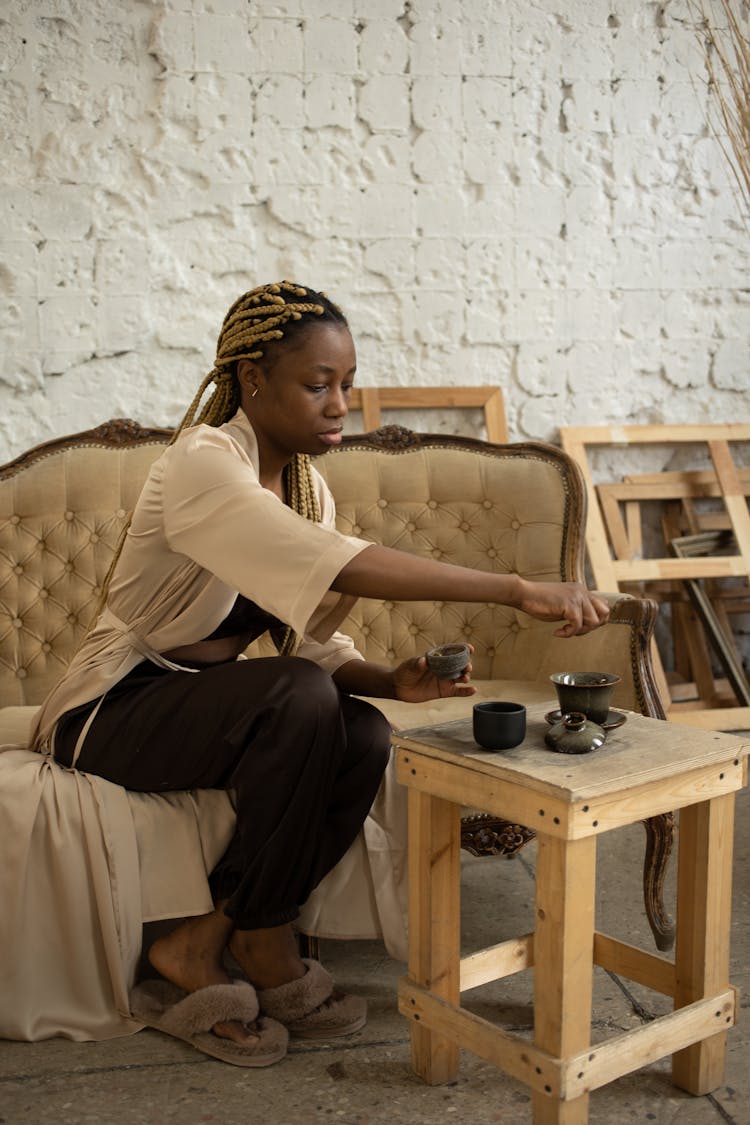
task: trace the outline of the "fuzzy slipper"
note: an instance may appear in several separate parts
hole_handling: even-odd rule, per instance
[[[261,1011],[283,1024],[293,1036],[304,1038],[328,1038],[352,1034],[364,1026],[367,1012],[366,1001],[359,997],[342,993],[335,993],[333,979],[318,961],[306,958],[302,959],[308,970],[304,976],[274,988],[259,990],[257,994]]]
[[[130,993],[131,1014],[133,1019],[188,1043],[209,1056],[234,1065],[248,1067],[263,1067],[279,1061],[287,1053],[288,1031],[273,1019],[259,1018],[258,996],[252,986],[245,982],[208,986],[188,994],[170,982],[153,978],[136,985]],[[253,1043],[246,1046],[215,1035],[211,1030],[214,1024],[235,1019],[250,1026],[259,1038]]]

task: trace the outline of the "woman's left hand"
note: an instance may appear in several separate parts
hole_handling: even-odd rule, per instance
[[[460,677],[455,680],[438,679],[428,667],[426,657],[424,655],[406,660],[396,667],[392,673],[395,698],[402,701],[414,703],[426,702],[434,699],[454,697],[467,697],[475,694],[476,689],[470,682],[472,664],[468,665]],[[469,646],[472,652],[474,647]]]

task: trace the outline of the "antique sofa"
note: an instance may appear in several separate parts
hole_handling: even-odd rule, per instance
[[[0,945],[0,1036],[30,1040],[61,1033],[76,1038],[105,1038],[138,1029],[127,1017],[127,995],[140,953],[142,923],[204,912],[212,907],[205,877],[228,843],[233,823],[232,807],[225,793],[129,794],[107,782],[63,769],[24,747],[32,714],[63,671],[92,615],[110,558],[151,463],[171,434],[120,420],[39,446],[0,469],[0,815],[2,834]],[[428,557],[545,580],[580,578],[583,570],[584,488],[575,462],[554,447],[539,444],[491,445],[474,439],[421,435],[394,426],[352,438],[316,462],[334,492],[341,531]],[[648,656],[656,606],[648,601],[616,595],[609,625],[583,638],[553,638],[554,627],[504,607],[453,603],[395,603],[361,600],[345,626],[366,658],[390,665],[441,642],[464,639],[474,644],[474,676],[481,697],[555,702],[548,674],[570,668],[606,669],[622,676],[613,705],[663,718]],[[405,801],[389,774],[360,838],[304,909],[300,928],[310,936],[384,937],[391,952],[403,957],[405,925]],[[672,823],[668,817],[647,823],[644,898],[658,947],[669,948],[672,929],[661,902],[663,873],[671,844]],[[511,854],[534,835],[523,827],[466,812],[461,841],[476,854]],[[394,725],[414,726],[470,713],[468,700],[445,700],[420,706],[378,701]]]

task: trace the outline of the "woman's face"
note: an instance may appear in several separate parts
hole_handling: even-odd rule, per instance
[[[256,431],[260,445],[287,459],[295,453],[320,454],[341,442],[343,422],[348,410],[348,400],[356,369],[356,352],[348,328],[330,323],[324,323],[310,328],[296,340],[285,346],[283,340],[274,350],[270,364],[265,362],[240,361],[237,372],[241,391],[241,404]]]

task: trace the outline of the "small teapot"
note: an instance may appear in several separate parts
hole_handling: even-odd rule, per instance
[[[569,754],[579,754],[588,753],[601,747],[606,742],[606,733],[602,727],[586,718],[582,712],[571,712],[563,715],[559,721],[549,728],[545,735],[545,741],[549,748],[555,752]]]

